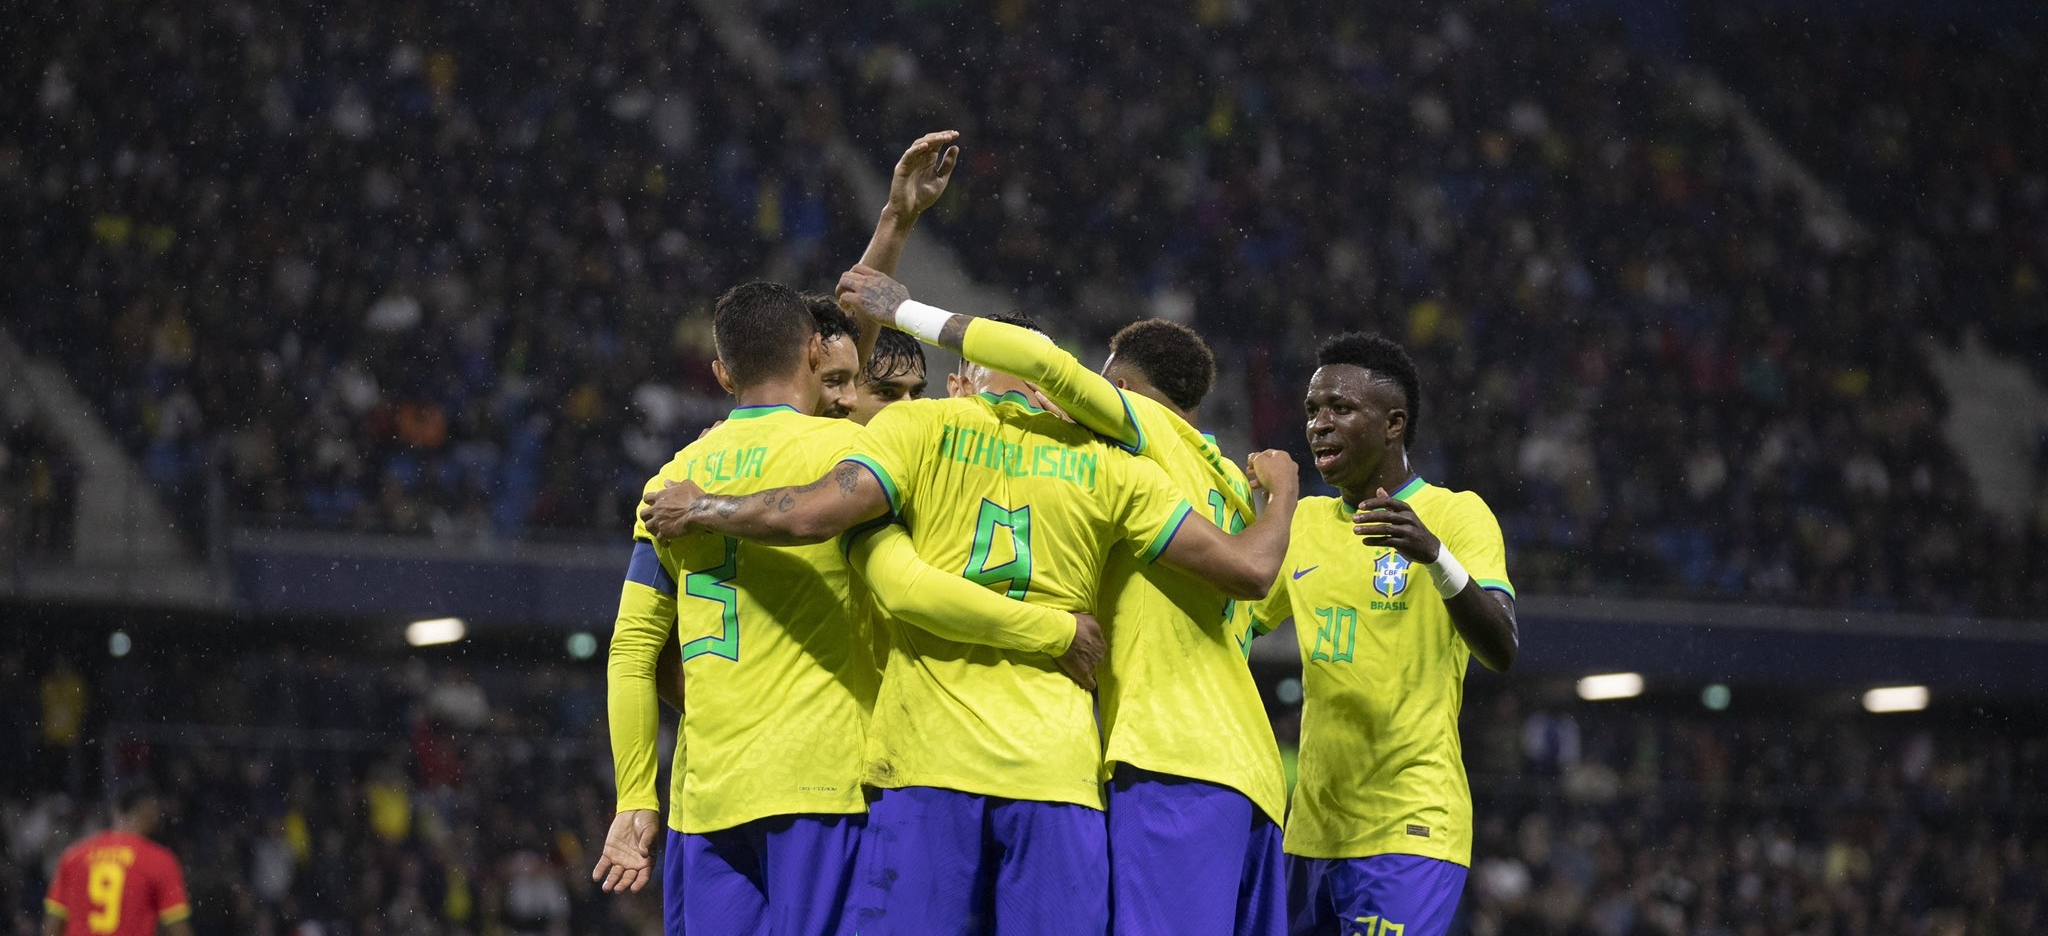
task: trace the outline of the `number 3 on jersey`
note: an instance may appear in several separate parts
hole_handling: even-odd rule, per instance
[[[696,598],[718,602],[721,606],[722,635],[717,637],[708,636],[691,640],[681,646],[681,659],[687,661],[697,656],[709,654],[737,662],[738,656],[739,628],[736,590],[729,584],[737,575],[738,541],[730,537],[721,537],[724,553],[723,563],[714,568],[685,575],[685,594]]]
[[[984,498],[977,519],[973,547],[964,575],[968,580],[986,586],[1002,584],[1011,599],[1022,600],[1029,589],[1032,572],[1031,525],[1030,507],[1026,505],[1012,510]]]

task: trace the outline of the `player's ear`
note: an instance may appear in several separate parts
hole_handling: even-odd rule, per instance
[[[722,361],[714,359],[712,365],[714,376],[719,384],[728,394],[737,395],[737,391],[729,373]]]
[[[1408,420],[1408,414],[1405,408],[1398,407],[1388,410],[1387,415],[1386,443],[1390,444],[1400,441],[1404,436]]]
[[[821,334],[813,332],[806,343],[806,364],[810,372],[815,373],[822,370],[825,358],[824,342]]]

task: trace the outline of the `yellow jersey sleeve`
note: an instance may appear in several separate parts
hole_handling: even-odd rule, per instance
[[[1443,529],[1432,531],[1449,547],[1470,576],[1473,584],[1515,598],[1516,593],[1507,573],[1503,533],[1490,509],[1475,492],[1458,492],[1447,500],[1444,510],[1446,517]]]
[[[675,571],[665,565],[650,539],[636,538],[622,589],[607,661],[607,712],[618,799],[616,810],[661,809],[657,791],[658,700],[655,686],[656,668],[661,649],[676,622]]]
[[[1132,453],[1143,453],[1144,432],[1123,394],[1112,382],[1087,368],[1043,334],[1016,325],[977,318],[971,321],[962,338],[962,356],[975,363],[1031,382],[1079,424],[1111,440]]]
[[[870,422],[844,460],[858,464],[874,475],[887,495],[890,516],[900,516],[907,507],[906,497],[915,493],[915,481],[921,471],[935,424],[931,417],[934,408],[917,401],[908,401],[886,407]]]
[[[1075,635],[1075,618],[1068,612],[1011,599],[930,565],[916,553],[911,536],[898,524],[888,524],[856,540],[850,552],[852,563],[891,616],[948,640],[1057,656],[1066,652]]]
[[[1284,563],[1265,598],[1253,603],[1250,608],[1250,628],[1257,634],[1265,634],[1273,631],[1293,615],[1289,586],[1291,570],[1299,571],[1299,565]],[[1291,561],[1296,557],[1290,544],[1290,552],[1286,559]],[[1301,510],[1297,506],[1297,517]]]
[[[1207,522],[1193,515],[1192,507],[1162,468],[1152,461],[1133,457],[1114,457],[1104,463],[1115,467],[1112,476],[1119,483],[1096,488],[1097,496],[1108,498],[1104,503],[1117,531],[1136,555],[1145,562],[1155,561],[1187,522]]]

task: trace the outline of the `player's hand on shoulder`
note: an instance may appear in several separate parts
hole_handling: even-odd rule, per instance
[[[1091,614],[1076,612],[1074,616],[1076,620],[1076,634],[1068,650],[1056,658],[1058,665],[1083,688],[1092,691],[1096,688],[1095,671],[1106,654],[1106,641],[1099,622]]]
[[[652,846],[659,827],[659,816],[655,810],[628,810],[615,814],[591,877],[606,893],[639,892],[653,876]]]
[[[1253,489],[1266,491],[1270,497],[1297,498],[1299,493],[1299,467],[1290,454],[1281,450],[1269,449],[1249,455],[1246,461],[1246,471]]]
[[[1440,542],[1407,503],[1392,497],[1381,487],[1372,497],[1359,502],[1354,517],[1354,532],[1368,546],[1391,546],[1411,561],[1426,563],[1436,561],[1441,546]]]
[[[660,538],[671,538],[693,532],[689,525],[690,510],[705,493],[694,481],[686,480],[681,482],[665,481],[662,490],[648,492],[643,498],[643,506],[638,514],[650,533]]]

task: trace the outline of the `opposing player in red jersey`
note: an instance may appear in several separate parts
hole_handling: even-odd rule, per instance
[[[191,936],[190,915],[183,874],[173,853],[149,839],[160,817],[160,804],[152,787],[140,785],[126,789],[117,800],[113,828],[80,841],[63,854],[46,898],[42,936],[153,936],[160,932],[169,936]]]

